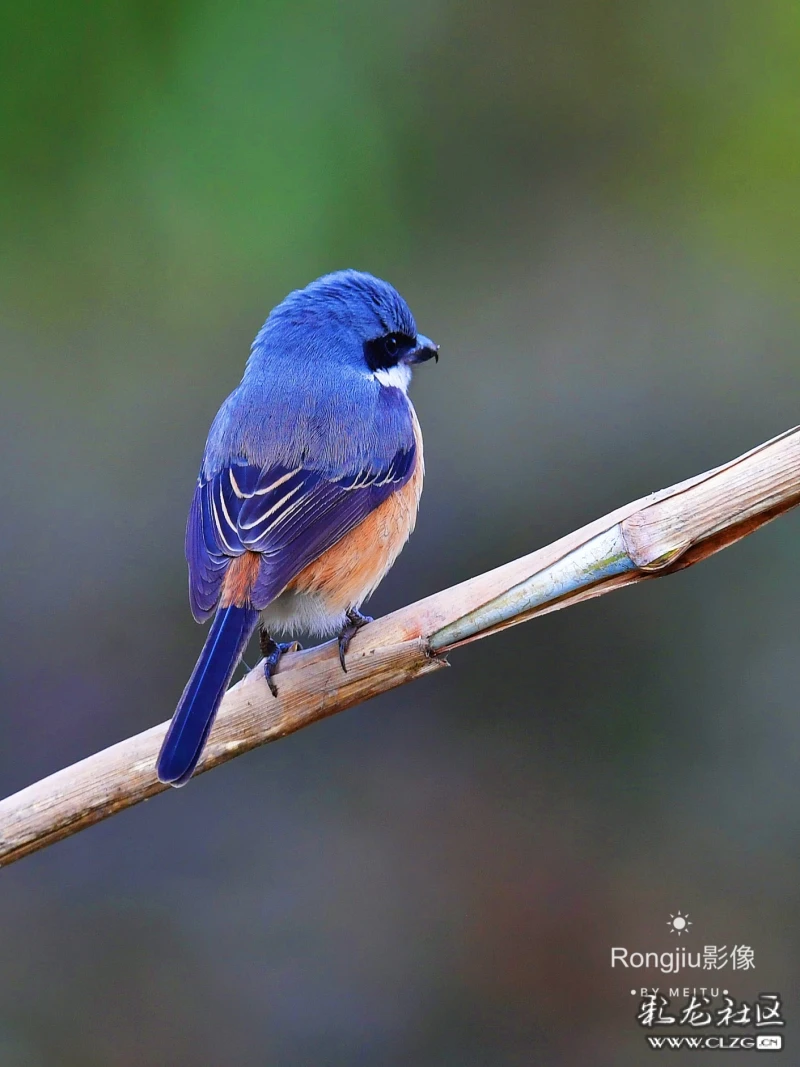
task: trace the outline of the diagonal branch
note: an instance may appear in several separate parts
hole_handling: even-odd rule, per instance
[[[446,665],[445,652],[517,623],[643,580],[668,574],[706,558],[800,503],[800,428],[795,428],[718,468],[627,505],[533,553],[404,608],[369,625],[355,637],[348,658],[348,674],[341,672],[335,641],[283,658],[279,669],[279,699],[272,697],[258,667],[229,691],[224,699],[197,774],[245,752]],[[162,723],[43,779],[0,802],[0,866],[8,864],[166,789],[155,776],[155,761],[168,723]]]

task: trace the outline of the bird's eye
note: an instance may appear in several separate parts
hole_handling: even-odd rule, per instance
[[[365,342],[364,347],[366,361],[369,367],[373,371],[392,367],[396,365],[406,351],[410,351],[415,346],[415,338],[403,332],[391,332]]]

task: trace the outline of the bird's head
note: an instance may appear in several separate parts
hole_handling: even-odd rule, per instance
[[[303,289],[292,292],[273,311],[254,342],[253,356],[296,361],[311,374],[323,367],[337,365],[343,369],[373,378],[383,386],[407,390],[413,365],[433,358],[438,361],[438,345],[419,333],[408,305],[391,285],[367,273],[346,270],[322,276]]]

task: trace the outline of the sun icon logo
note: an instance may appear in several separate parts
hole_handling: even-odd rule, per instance
[[[671,929],[671,931],[677,933],[679,937],[683,932],[688,932],[688,927],[693,925],[687,914],[682,915],[680,911],[675,915],[671,914],[667,924]]]

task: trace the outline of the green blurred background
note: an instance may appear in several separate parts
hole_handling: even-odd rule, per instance
[[[170,715],[204,637],[189,616],[181,536],[205,435],[219,402],[238,381],[253,334],[286,292],[329,270],[351,265],[389,278],[409,300],[421,329],[442,344],[441,364],[418,372],[413,393],[426,438],[427,479],[417,533],[371,604],[378,614],[533,549],[625,501],[722,462],[798,421],[797,284],[800,259],[800,9],[793,3],[647,1],[261,3],[33,0],[0,6],[0,543],[4,591],[0,604],[1,790],[4,794]],[[791,515],[701,567],[531,623],[453,655],[453,668],[269,746],[8,869],[0,879],[0,1064],[4,1067],[175,1065],[638,1065],[648,1056],[630,988],[660,981],[610,971],[610,947],[675,948],[666,920],[680,908],[695,922],[682,945],[752,945],[757,972],[725,980],[736,995],[780,989],[789,1023],[784,1063],[793,1062],[799,981],[798,515]]]

